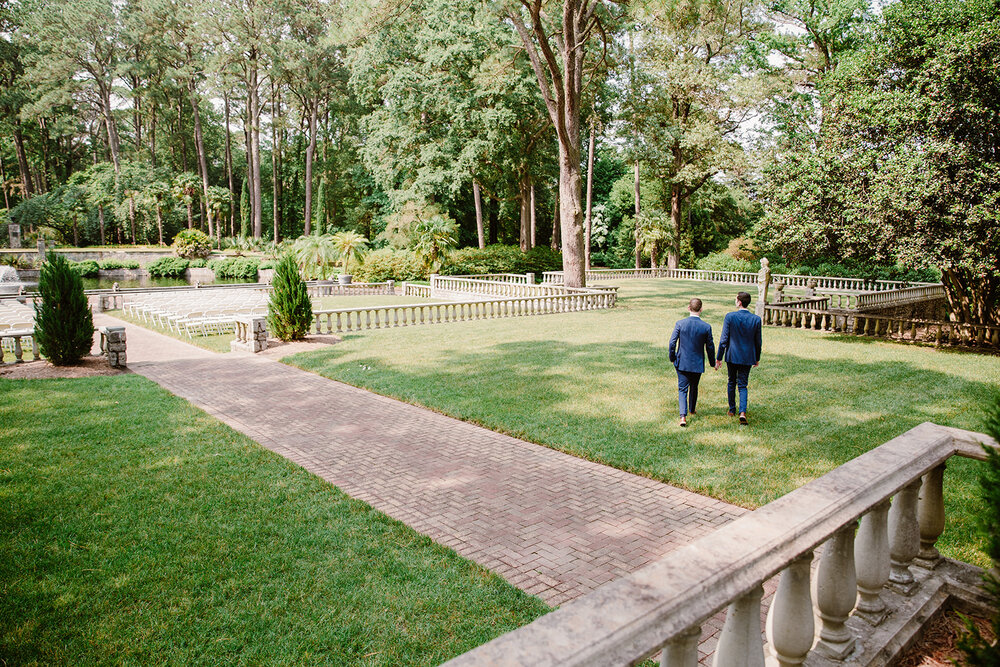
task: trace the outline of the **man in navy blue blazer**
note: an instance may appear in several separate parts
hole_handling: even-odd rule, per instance
[[[747,309],[751,298],[747,292],[740,292],[736,299],[737,310],[729,313],[725,316],[717,354],[716,368],[720,367],[723,360],[727,362],[729,415],[734,417],[737,413],[735,397],[737,388],[739,393],[739,420],[741,425],[747,425],[748,381],[750,368],[758,366],[762,349],[762,322],[760,317]]]
[[[681,427],[687,427],[686,416],[696,414],[696,404],[698,396],[698,385],[702,374],[705,370],[705,354],[707,353],[710,366],[714,366],[715,362],[712,329],[709,324],[701,320],[702,300],[693,297],[688,304],[689,317],[680,320],[676,323],[668,344],[669,358],[677,370]]]

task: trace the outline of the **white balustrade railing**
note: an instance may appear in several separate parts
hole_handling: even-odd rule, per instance
[[[662,650],[661,665],[692,667],[698,664],[698,640],[702,625],[722,609],[729,609],[715,649],[714,666],[766,664],[760,623],[763,583],[779,574],[778,587],[769,608],[766,626],[767,650],[779,665],[809,664],[814,655],[820,664],[853,660],[852,664],[873,664],[878,651],[871,628],[893,611],[887,604],[906,606],[906,593],[943,604],[957,588],[947,571],[970,573],[970,567],[955,563],[933,569],[942,561],[933,548],[944,527],[943,468],[952,455],[984,459],[979,442],[998,447],[988,436],[924,423],[771,503],[728,524],[636,572],[609,583],[519,629],[502,636],[446,663],[451,667],[490,665],[632,665]],[[891,639],[904,629],[889,623]],[[822,553],[813,574],[810,565],[817,553]],[[926,568],[915,578],[912,567]],[[861,623],[868,631],[850,630]],[[886,584],[903,593],[886,592]]]
[[[431,275],[430,280],[431,293],[433,298],[448,298],[457,296],[463,298],[468,295],[480,295],[484,297],[509,298],[514,297],[547,296],[553,296],[567,293],[566,288],[561,285],[508,282],[451,276]]]
[[[755,284],[758,279],[756,273],[694,269],[641,268],[643,269],[592,269],[586,273],[587,281],[596,280],[615,280],[641,278],[666,278],[740,284]],[[913,286],[931,285],[928,283],[914,283],[902,281],[882,280],[871,280],[856,278],[786,274],[772,274],[772,284],[780,282],[790,287],[808,287],[810,281],[815,281],[817,289],[852,291],[856,292],[893,290]],[[563,284],[563,271],[543,272],[542,283],[547,284]]]
[[[0,363],[7,352],[14,357],[14,363],[24,363],[24,343],[30,344],[33,360],[39,359],[39,351],[37,342],[35,338],[33,329],[6,329],[0,331]]]
[[[409,282],[403,282],[401,286],[401,295],[425,298],[431,298],[431,287],[428,285],[416,284]]]
[[[535,273],[520,274],[504,273],[495,273],[493,274],[478,274],[456,275],[451,277],[494,281],[527,284],[533,284],[535,281]]]
[[[922,285],[897,289],[861,294],[857,298],[857,309],[861,310],[890,307],[940,299],[944,299],[946,295],[943,285]]]
[[[612,308],[616,301],[616,288],[606,288],[599,290],[588,290],[577,293],[559,294],[547,296],[530,296],[496,299],[406,304],[314,311],[314,334],[334,333],[417,325],[573,312]]]
[[[1000,348],[1000,326],[880,315],[871,315],[860,312],[840,312],[823,309],[806,309],[791,307],[787,304],[768,304],[765,308],[763,319],[764,325],[835,332],[862,336],[881,337],[910,342],[956,345],[984,348]]]

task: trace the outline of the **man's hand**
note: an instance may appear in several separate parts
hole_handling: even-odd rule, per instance
[[[715,366],[715,370],[719,370],[721,368],[722,362],[723,361],[717,361]]]
[[[759,362],[756,363],[752,365],[755,367],[758,367],[759,366]]]

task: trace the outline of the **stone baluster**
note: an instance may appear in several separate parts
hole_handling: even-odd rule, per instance
[[[810,565],[814,555],[810,552],[791,562],[781,574],[777,591],[768,613],[766,627],[771,652],[781,667],[802,664],[812,646],[814,637],[814,621],[812,601],[810,589]]]
[[[763,595],[763,588],[759,585],[729,605],[724,626],[720,634],[712,667],[761,667],[765,665],[760,623],[760,602]]]
[[[878,504],[862,518],[855,545],[855,559],[857,571],[857,585],[859,596],[856,614],[872,625],[879,625],[887,615],[886,606],[880,595],[882,589],[888,581],[890,572],[890,558],[887,528],[887,515],[890,501],[886,500]]]
[[[919,552],[919,527],[917,517],[917,508],[918,496],[921,480],[917,478],[898,492],[890,510],[889,519],[891,534],[891,549],[890,586],[904,595],[911,595],[918,586],[909,568],[910,565]]]
[[[661,654],[660,667],[696,667],[698,663],[698,647],[701,631],[701,626],[693,626],[674,637],[664,648]]]
[[[927,569],[934,569],[942,560],[941,554],[936,548],[936,542],[945,529],[945,512],[943,494],[943,476],[946,464],[942,463],[923,476],[918,501],[918,514],[920,549],[915,560],[916,564]]]
[[[826,542],[818,568],[814,592],[821,625],[820,637],[816,647],[817,654],[836,660],[844,660],[854,649],[856,639],[845,624],[854,608],[857,598],[857,582],[854,551],[856,522],[852,522],[838,531]]]

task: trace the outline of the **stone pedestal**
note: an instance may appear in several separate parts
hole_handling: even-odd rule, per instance
[[[100,330],[101,336],[101,349],[107,358],[111,367],[122,368],[127,366],[127,348],[125,327],[117,326],[112,327],[104,327]]]
[[[10,246],[12,249],[21,248],[21,232],[19,223],[10,222],[8,226]]]
[[[265,317],[248,317],[235,320],[236,339],[231,341],[231,351],[245,351],[253,353],[258,353],[267,349],[268,330]]]

